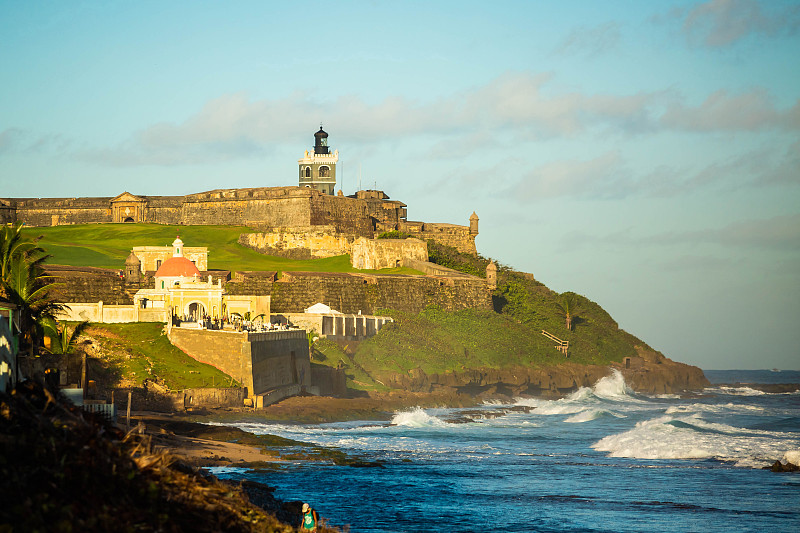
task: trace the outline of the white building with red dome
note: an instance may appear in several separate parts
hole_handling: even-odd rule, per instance
[[[235,312],[242,314],[247,312],[269,314],[269,296],[237,296],[229,300],[223,287],[223,281],[221,277],[214,280],[211,275],[203,279],[200,271],[194,263],[184,256],[184,243],[178,236],[172,244],[172,256],[161,263],[155,274],[154,289],[140,289],[134,296],[134,305],[141,309],[164,309],[168,315],[192,322],[199,322],[207,317],[212,319],[222,319]]]

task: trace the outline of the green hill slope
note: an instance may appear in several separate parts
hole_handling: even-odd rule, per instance
[[[134,246],[170,246],[177,234],[189,246],[203,246],[209,249],[208,264],[210,269],[264,271],[372,272],[383,273],[418,273],[410,269],[395,268],[376,271],[362,271],[352,268],[348,255],[312,260],[297,260],[263,255],[238,243],[239,234],[254,231],[250,228],[239,226],[184,226],[149,224],[89,224],[35,228],[25,228],[24,234],[41,238],[40,245],[52,255],[49,263],[76,266],[89,266],[118,269],[124,268],[124,262]]]

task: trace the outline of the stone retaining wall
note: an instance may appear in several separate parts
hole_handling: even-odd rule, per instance
[[[345,314],[374,314],[381,309],[392,309],[416,313],[431,305],[435,305],[449,311],[471,308],[476,309],[492,309],[491,296],[484,279],[476,278],[451,278],[424,276],[375,276],[352,274],[297,272],[285,272],[283,277],[271,286],[271,312],[276,313],[299,313],[317,303],[323,303]]]
[[[212,365],[236,379],[247,389],[246,397],[261,395],[273,389],[290,385],[309,387],[311,383],[310,358],[306,334],[303,330],[260,333],[244,333],[223,331],[187,329],[172,327],[169,334],[170,339],[176,346],[197,360]]]

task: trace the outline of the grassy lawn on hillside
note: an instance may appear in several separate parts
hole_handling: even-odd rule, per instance
[[[296,260],[264,255],[238,244],[239,234],[255,231],[243,226],[186,226],[147,224],[88,224],[50,227],[24,228],[24,234],[41,238],[40,244],[52,256],[48,263],[76,266],[88,266],[118,269],[123,269],[125,260],[134,246],[170,246],[177,234],[188,247],[208,247],[208,265],[210,269],[257,271],[365,272],[392,274],[420,274],[415,270],[403,268],[384,269],[376,271],[357,270],[351,266],[349,255],[310,260]]]
[[[573,363],[603,365],[636,354],[633,345],[639,340],[604,320],[603,311],[591,307],[587,301],[584,317],[575,331],[567,331],[550,303],[543,300],[536,306],[554,334],[570,342],[569,359],[555,349],[553,342],[541,334],[541,324],[523,324],[510,315],[471,309],[454,312],[447,312],[435,307],[430,307],[418,314],[386,311],[395,319],[394,323],[386,325],[377,335],[359,344],[351,360],[334,345],[319,343],[316,348],[323,354],[322,364],[336,366],[340,360],[345,367],[349,386],[353,388],[370,388],[377,385],[372,377],[386,371],[404,373],[418,367],[427,374],[462,371],[469,369],[499,369],[520,366],[526,367],[557,364],[568,361]]]
[[[124,382],[140,387],[144,380],[157,378],[171,390],[180,390],[188,388],[217,387],[239,387],[238,383],[229,376],[210,365],[198,362],[173,345],[162,332],[164,325],[159,323],[132,323],[128,324],[92,324],[85,333],[101,346],[99,360],[106,373],[105,379],[116,382],[108,385],[117,386]]]

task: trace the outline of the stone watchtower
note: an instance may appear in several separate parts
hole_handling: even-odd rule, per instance
[[[304,157],[298,161],[299,165],[299,186],[312,188],[333,196],[336,184],[336,164],[338,160],[338,150],[330,154],[328,144],[328,134],[320,127],[319,131],[314,134],[315,140],[313,155],[306,151]]]
[[[478,229],[479,218],[474,211],[469,218],[470,226],[469,224],[470,235],[474,237],[478,235],[479,232]]]
[[[140,280],[140,275],[141,263],[138,257],[132,252],[131,252],[127,258],[125,264],[125,281],[129,283],[138,283]]]

